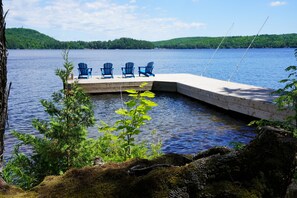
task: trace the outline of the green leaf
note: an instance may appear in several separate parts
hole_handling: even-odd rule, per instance
[[[143,83],[138,87],[143,88],[149,83],[145,82]]]
[[[130,108],[134,107],[137,103],[136,101],[132,100],[129,101],[124,104],[126,104],[128,108]]]
[[[138,94],[129,94],[128,96],[135,98],[139,97],[138,96]]]
[[[297,66],[290,66],[286,68],[285,71],[289,71],[292,70],[296,71],[297,70]]]
[[[289,81],[289,79],[284,79],[278,82],[282,83],[285,83]]]
[[[149,100],[143,100],[141,101],[147,105],[147,106],[152,107],[157,106],[157,103],[154,102]]]
[[[127,93],[133,94],[137,94],[138,92],[137,91],[133,89],[126,90]]]
[[[145,115],[144,114],[143,119],[147,120],[151,120],[152,119],[149,115]]]
[[[117,114],[126,116],[128,112],[126,109],[121,108],[115,111]]]
[[[139,95],[142,97],[154,98],[155,96],[155,94],[149,91],[146,91],[142,93]]]

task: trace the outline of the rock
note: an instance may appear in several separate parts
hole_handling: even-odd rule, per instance
[[[200,153],[193,157],[189,156],[173,154],[165,155],[152,161],[140,159],[133,160],[123,163],[109,164],[105,164],[100,167],[96,166],[79,169],[73,169],[60,176],[48,177],[38,186],[31,191],[38,195],[38,197],[102,197],[106,198],[111,197],[173,197],[197,197],[210,198],[233,197],[244,198],[263,197],[272,198],[284,197],[288,186],[291,182],[296,164],[297,141],[291,134],[284,131],[267,127],[262,129],[254,140],[242,149],[237,151],[226,149],[228,148],[216,148]],[[144,169],[139,172],[142,174],[128,174],[134,168],[136,170]]]
[[[196,160],[207,157],[214,155],[223,155],[228,153],[232,151],[232,150],[226,147],[214,147],[212,148],[211,148],[205,151],[203,151],[199,153],[193,157],[193,160]]]
[[[93,162],[93,165],[96,166],[100,166],[104,165],[104,160],[100,157],[96,157]]]
[[[285,198],[296,198],[297,196],[297,183],[294,179],[291,184],[288,186]]]
[[[140,165],[136,165],[132,167],[128,170],[128,173],[129,175],[140,176],[148,174],[149,172],[157,168],[167,167],[171,167],[173,165],[167,164],[154,164],[150,166]]]

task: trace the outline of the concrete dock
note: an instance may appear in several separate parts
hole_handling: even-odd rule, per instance
[[[88,93],[94,94],[99,93],[105,93],[120,92],[129,89],[134,89],[139,90],[139,85],[144,82],[148,82],[147,90],[157,91],[174,92],[188,96],[223,109],[232,111],[257,118],[282,121],[289,115],[293,113],[292,111],[279,111],[277,107],[273,102],[275,96],[271,96],[272,89],[237,83],[219,80],[195,75],[189,74],[157,74],[156,77],[146,77],[124,78],[120,76],[116,76],[110,79],[104,79],[100,76],[94,76],[88,79],[78,79],[74,78],[83,89]],[[73,82],[71,79],[69,82]]]

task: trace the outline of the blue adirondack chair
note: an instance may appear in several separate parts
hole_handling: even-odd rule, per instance
[[[101,69],[101,73],[103,77],[104,78],[106,77],[104,76],[108,76],[112,78],[113,78],[113,64],[111,63],[104,63],[103,68],[99,68]]]
[[[125,65],[125,67],[121,67],[122,71],[122,76],[127,77],[127,76],[130,77],[135,77],[134,74],[134,63],[132,62],[127,62]]]
[[[89,76],[92,76],[92,68],[88,68],[87,64],[85,63],[79,63],[78,66],[79,75],[78,76],[79,80],[81,78],[89,78]]]
[[[153,68],[154,68],[153,66],[154,62],[150,62],[146,65],[148,66],[140,66],[139,69],[139,77],[141,73],[142,74],[148,77],[150,76],[154,76],[156,75],[152,73]]]

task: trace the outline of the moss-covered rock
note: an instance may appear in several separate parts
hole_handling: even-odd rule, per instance
[[[38,194],[37,193],[32,191],[33,192],[26,192],[21,189],[14,186],[8,185],[4,183],[1,182],[0,185],[0,197],[3,198],[34,198],[38,196]]]
[[[130,197],[236,197],[244,198],[245,197],[251,198],[256,197],[284,197],[287,188],[292,178],[295,165],[295,155],[297,150],[296,141],[290,134],[283,131],[270,128],[265,128],[259,132],[258,137],[243,149],[238,151],[231,150],[221,147],[212,149],[196,155],[194,157],[174,154],[165,155],[152,161],[139,159],[117,164],[106,164],[102,166],[86,167],[82,169],[73,169],[67,172],[62,176],[54,176],[48,177],[38,186],[33,189],[29,192],[31,196],[46,197]]]

